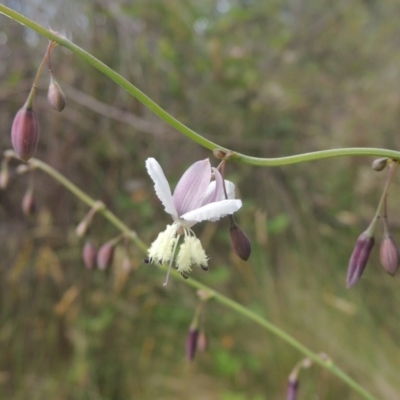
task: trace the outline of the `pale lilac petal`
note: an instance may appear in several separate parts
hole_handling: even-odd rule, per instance
[[[211,166],[209,160],[205,158],[205,160],[194,163],[182,176],[175,189],[173,197],[174,206],[177,211],[179,216],[184,214],[201,206],[206,191],[211,179]]]
[[[224,199],[225,199],[223,188],[223,180],[222,176],[219,171],[215,168],[212,168],[213,173],[214,171],[215,180],[211,182],[210,183],[207,188],[202,204],[202,206],[212,202],[218,201]]]
[[[197,209],[190,211],[186,213],[180,217],[186,221],[195,222],[200,222],[206,220],[212,221],[216,221],[223,217],[227,215],[232,214],[241,208],[242,204],[241,200],[224,200],[216,202],[210,203]]]
[[[158,197],[161,201],[165,208],[165,211],[170,214],[174,217],[178,216],[177,212],[175,208],[168,181],[167,180],[159,163],[153,158],[148,158],[146,161],[146,167],[149,174],[154,183],[155,191]]]

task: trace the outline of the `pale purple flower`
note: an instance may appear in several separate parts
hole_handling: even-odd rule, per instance
[[[191,272],[191,265],[197,265],[206,269],[208,259],[200,242],[196,237],[191,229],[192,226],[201,221],[216,221],[225,216],[232,214],[242,206],[242,201],[234,199],[234,184],[225,180],[228,199],[225,199],[223,187],[223,179],[220,173],[216,168],[212,168],[208,159],[194,163],[184,174],[178,182],[173,195],[168,182],[159,163],[153,158],[148,158],[146,162],[146,168],[155,185],[155,191],[164,206],[166,212],[172,216],[174,223],[167,226],[166,230],[158,235],[157,239],[153,242],[148,251],[150,261],[157,263],[169,263],[166,285],[180,235],[185,235],[175,262],[179,272],[185,277],[187,272]]]

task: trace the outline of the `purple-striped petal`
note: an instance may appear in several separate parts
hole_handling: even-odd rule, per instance
[[[174,206],[179,216],[196,209],[202,205],[203,199],[211,179],[211,166],[209,160],[205,158],[205,160],[194,163],[182,176],[175,189],[173,197]]]
[[[170,187],[161,167],[157,161],[153,158],[148,158],[146,161],[146,166],[148,173],[152,179],[154,183],[155,191],[158,197],[161,201],[165,208],[165,211],[174,217],[178,217],[177,211],[176,211],[171,193]]]
[[[223,200],[211,203],[210,203],[199,208],[188,212],[180,217],[186,221],[193,222],[200,222],[206,220],[212,221],[216,221],[223,217],[227,215],[232,214],[241,208],[242,204],[241,200]]]

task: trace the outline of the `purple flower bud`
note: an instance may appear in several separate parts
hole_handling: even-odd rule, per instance
[[[15,151],[23,161],[28,161],[33,155],[36,149],[39,137],[39,127],[37,118],[32,108],[24,107],[17,112],[12,125],[11,134],[12,145]]]
[[[94,269],[96,265],[97,255],[97,249],[95,245],[89,241],[87,242],[86,242],[83,248],[82,257],[85,265],[87,269],[92,270]]]
[[[199,332],[197,327],[195,327],[191,326],[188,333],[186,344],[186,356],[188,361],[191,362],[194,360],[195,355],[197,347],[197,341]]]
[[[399,254],[399,250],[396,243],[391,235],[385,235],[382,240],[380,250],[380,260],[382,265],[386,271],[388,273],[393,276],[397,270],[399,266],[400,257]]]
[[[33,190],[32,189],[28,189],[25,194],[22,200],[22,210],[25,216],[31,216],[35,213],[36,209],[36,204],[34,200],[33,194]]]
[[[371,235],[365,231],[358,238],[354,249],[349,262],[347,276],[347,288],[350,288],[356,284],[360,278],[365,268],[371,251],[375,241],[373,236],[369,236]]]
[[[102,245],[98,252],[97,257],[97,265],[98,269],[103,270],[104,270],[108,269],[111,265],[113,261],[115,246],[115,244],[111,241],[109,241]]]
[[[247,261],[250,256],[251,252],[251,244],[247,236],[244,232],[236,223],[231,216],[230,237],[231,241],[231,245],[236,254],[243,260]]]
[[[60,86],[56,80],[54,79],[52,74],[51,73],[50,82],[50,83],[48,91],[48,100],[50,104],[55,110],[60,112],[65,108],[66,100],[65,96]]]
[[[297,398],[299,384],[300,383],[296,380],[289,379],[287,389],[287,400],[296,400]]]
[[[201,330],[199,334],[197,340],[197,350],[203,352],[207,351],[209,342],[208,339],[208,337],[204,330]]]
[[[379,171],[377,172],[384,170],[388,162],[388,158],[381,158],[374,160],[372,164],[372,167],[375,171]]]

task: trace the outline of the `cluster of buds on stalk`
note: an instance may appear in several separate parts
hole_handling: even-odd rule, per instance
[[[82,257],[84,264],[88,270],[93,270],[96,268],[102,271],[109,270],[112,264],[113,263],[116,245],[120,238],[118,237],[114,239],[109,241],[108,241],[102,245],[99,249],[94,245],[92,241],[88,240],[85,244],[82,251]]]
[[[388,165],[389,169],[383,192],[374,217],[368,228],[358,238],[349,262],[347,277],[347,287],[350,288],[356,284],[361,277],[366,266],[371,252],[375,242],[375,231],[378,220],[382,218],[383,222],[383,236],[380,249],[380,260],[382,265],[386,272],[393,276],[399,267],[400,261],[400,255],[398,247],[393,237],[389,232],[389,228],[387,212],[387,200],[388,190],[398,164],[397,161],[385,158],[381,158],[373,161],[372,168],[377,171],[383,171]]]
[[[82,257],[84,264],[88,270],[93,270],[97,266],[98,269],[103,271],[109,269],[113,263],[116,244],[121,240],[122,236],[120,235],[115,238],[106,242],[98,250],[91,240],[86,241],[82,251]],[[97,212],[104,209],[105,207],[104,203],[100,201],[96,201],[77,227],[75,231],[78,237],[83,237],[87,234]]]
[[[204,307],[207,301],[213,297],[209,293],[203,290],[199,290],[197,293],[200,301],[196,309],[191,323],[189,329],[186,342],[186,357],[189,362],[193,362],[197,351],[203,352],[207,351],[208,347],[208,337],[205,331],[204,316]]]
[[[36,150],[39,138],[39,125],[37,116],[33,108],[33,104],[37,89],[39,80],[46,62],[47,62],[50,74],[50,82],[48,94],[48,100],[52,107],[58,111],[62,111],[65,106],[65,96],[56,80],[54,79],[51,67],[51,54],[53,50],[57,45],[55,41],[50,41],[47,48],[46,53],[39,67],[33,84],[27,99],[23,107],[19,110],[14,118],[11,130],[11,139],[13,147],[15,151],[22,161],[27,161],[32,157]]]

